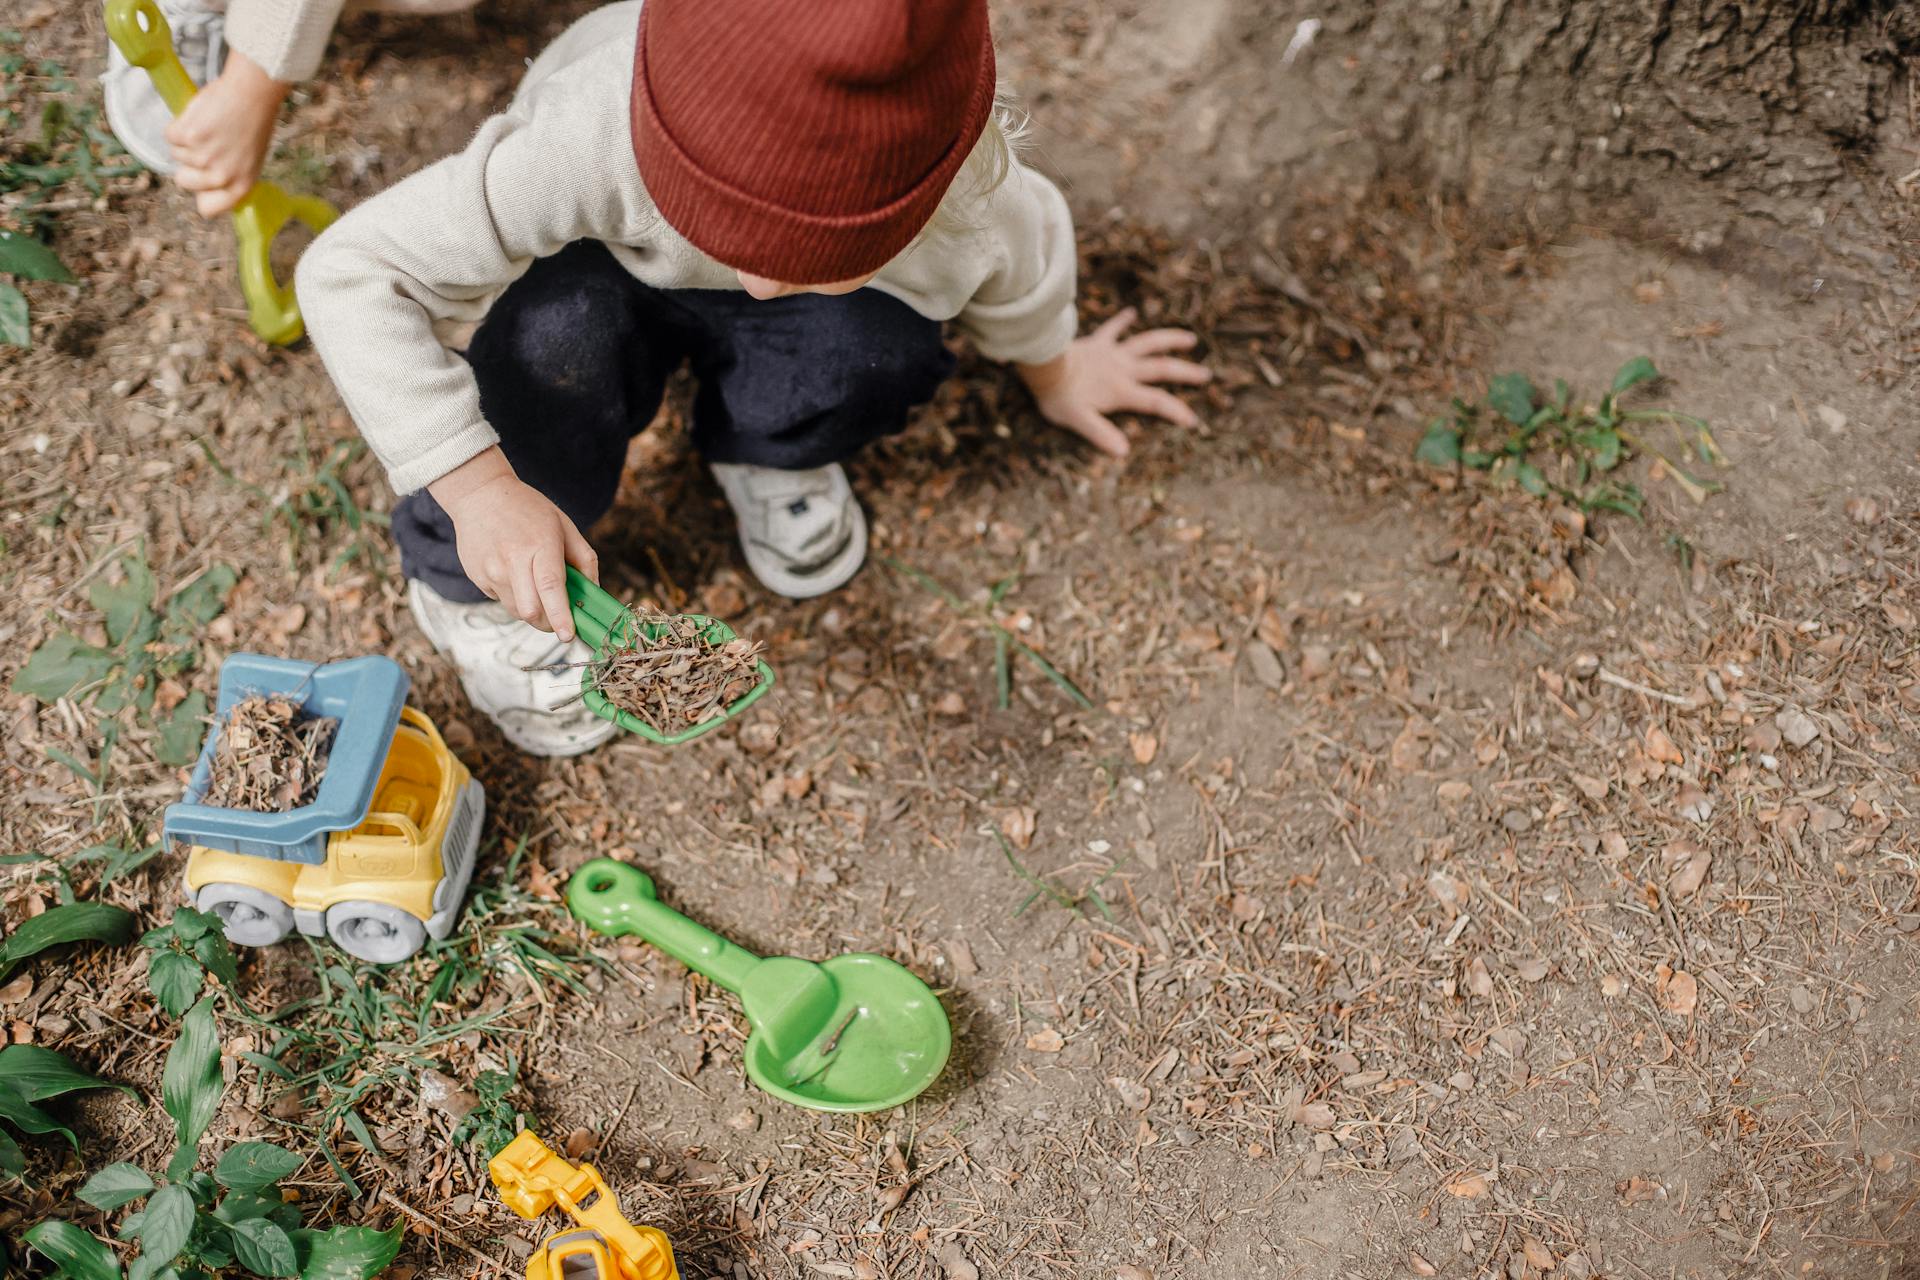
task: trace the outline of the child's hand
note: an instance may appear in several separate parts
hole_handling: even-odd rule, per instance
[[[1107,454],[1124,458],[1131,448],[1126,435],[1106,415],[1120,410],[1158,417],[1182,426],[1198,426],[1197,414],[1180,399],[1155,383],[1205,384],[1212,372],[1203,365],[1166,354],[1190,349],[1199,341],[1193,333],[1176,329],[1153,329],[1122,337],[1137,316],[1134,308],[1127,308],[1072,344],[1065,354],[1043,365],[1018,365],[1043,417],[1079,435]]]
[[[520,480],[496,445],[428,486],[455,526],[457,554],[469,578],[487,595],[505,605],[518,618],[569,641],[574,638],[574,628],[565,585],[565,568],[570,563],[597,582],[597,557],[569,517],[543,495]]]
[[[277,114],[291,86],[269,78],[259,66],[236,50],[230,50],[222,74],[198,91],[182,114],[169,125],[165,134],[179,167],[175,177],[181,188],[196,194],[196,207],[201,216],[212,217],[228,211],[244,196],[258,178],[272,136]]]

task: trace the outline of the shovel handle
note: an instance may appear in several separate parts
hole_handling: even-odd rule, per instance
[[[612,938],[635,934],[736,995],[761,959],[659,902],[653,880],[638,868],[610,859],[595,859],[582,866],[571,878],[566,893],[569,910],[592,930]]]
[[[294,343],[305,333],[292,285],[283,285],[274,278],[271,265],[271,247],[275,236],[291,221],[298,221],[318,234],[339,216],[333,205],[316,197],[290,195],[272,182],[258,181],[231,211],[236,234],[241,287],[248,304],[250,326],[263,339],[278,346]],[[105,10],[107,33],[130,63],[146,71],[169,110],[178,117],[198,91],[174,50],[170,27],[155,0],[108,0]]]

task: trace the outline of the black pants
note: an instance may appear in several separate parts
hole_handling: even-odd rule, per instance
[[[868,442],[902,430],[912,407],[929,400],[955,364],[941,339],[940,326],[894,298],[867,288],[839,297],[801,295],[762,302],[733,290],[656,290],[637,281],[597,242],[582,241],[536,263],[493,305],[466,353],[477,380],[482,411],[520,478],[552,500],[584,531],[612,505],[629,441],[654,418],[670,375],[688,360],[699,385],[692,417],[692,443],[707,460],[798,470],[843,461]],[[391,520],[404,571],[453,601],[476,602],[485,598],[459,564],[451,520],[424,489],[400,500]]]

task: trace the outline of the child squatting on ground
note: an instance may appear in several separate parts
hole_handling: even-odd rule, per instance
[[[344,0],[157,0],[185,69],[201,89],[177,121],[157,93],[147,72],[132,66],[110,41],[102,89],[108,123],[125,149],[150,170],[173,176],[181,187],[195,195],[198,213],[209,218],[229,211],[259,178],[279,111],[294,83],[315,74]],[[352,0],[347,10],[416,14],[448,13],[471,8],[478,0]]]
[[[584,752],[615,731],[571,700],[578,674],[553,668],[588,656],[574,638],[563,580],[567,562],[595,576],[597,559],[581,534],[612,505],[629,440],[655,416],[668,377],[684,360],[698,380],[691,435],[734,509],[748,566],[774,592],[811,597],[845,584],[866,557],[867,523],[839,463],[870,441],[897,432],[954,368],[940,326],[950,319],[989,357],[1015,363],[1047,419],[1120,456],[1128,440],[1105,414],[1128,410],[1192,424],[1193,411],[1156,382],[1203,383],[1205,367],[1170,355],[1196,340],[1174,329],[1126,335],[1127,314],[1076,340],[1074,235],[1060,192],[1014,157],[998,109],[986,0],[649,0],[609,5],[581,18],[533,63],[509,110],[483,123],[470,145],[351,211],[307,250],[296,283],[310,334],[352,415],[402,497],[392,519],[413,610],[427,637],[457,665],[469,696],[519,748],[544,756]],[[439,340],[478,320],[463,359]]]

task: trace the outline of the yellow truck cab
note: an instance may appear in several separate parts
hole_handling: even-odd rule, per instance
[[[186,897],[193,906],[221,917],[228,939],[237,945],[270,946],[294,931],[331,938],[353,957],[376,963],[394,963],[451,934],[472,875],[484,814],[484,793],[426,715],[404,703],[408,680],[397,664],[377,656],[319,665],[237,653],[224,662],[214,723],[182,802],[169,807],[164,823],[167,837],[187,847]],[[313,802],[283,814],[219,808],[200,803],[207,790],[217,740],[232,705],[255,693],[300,700],[306,712],[338,719],[325,773]]]

